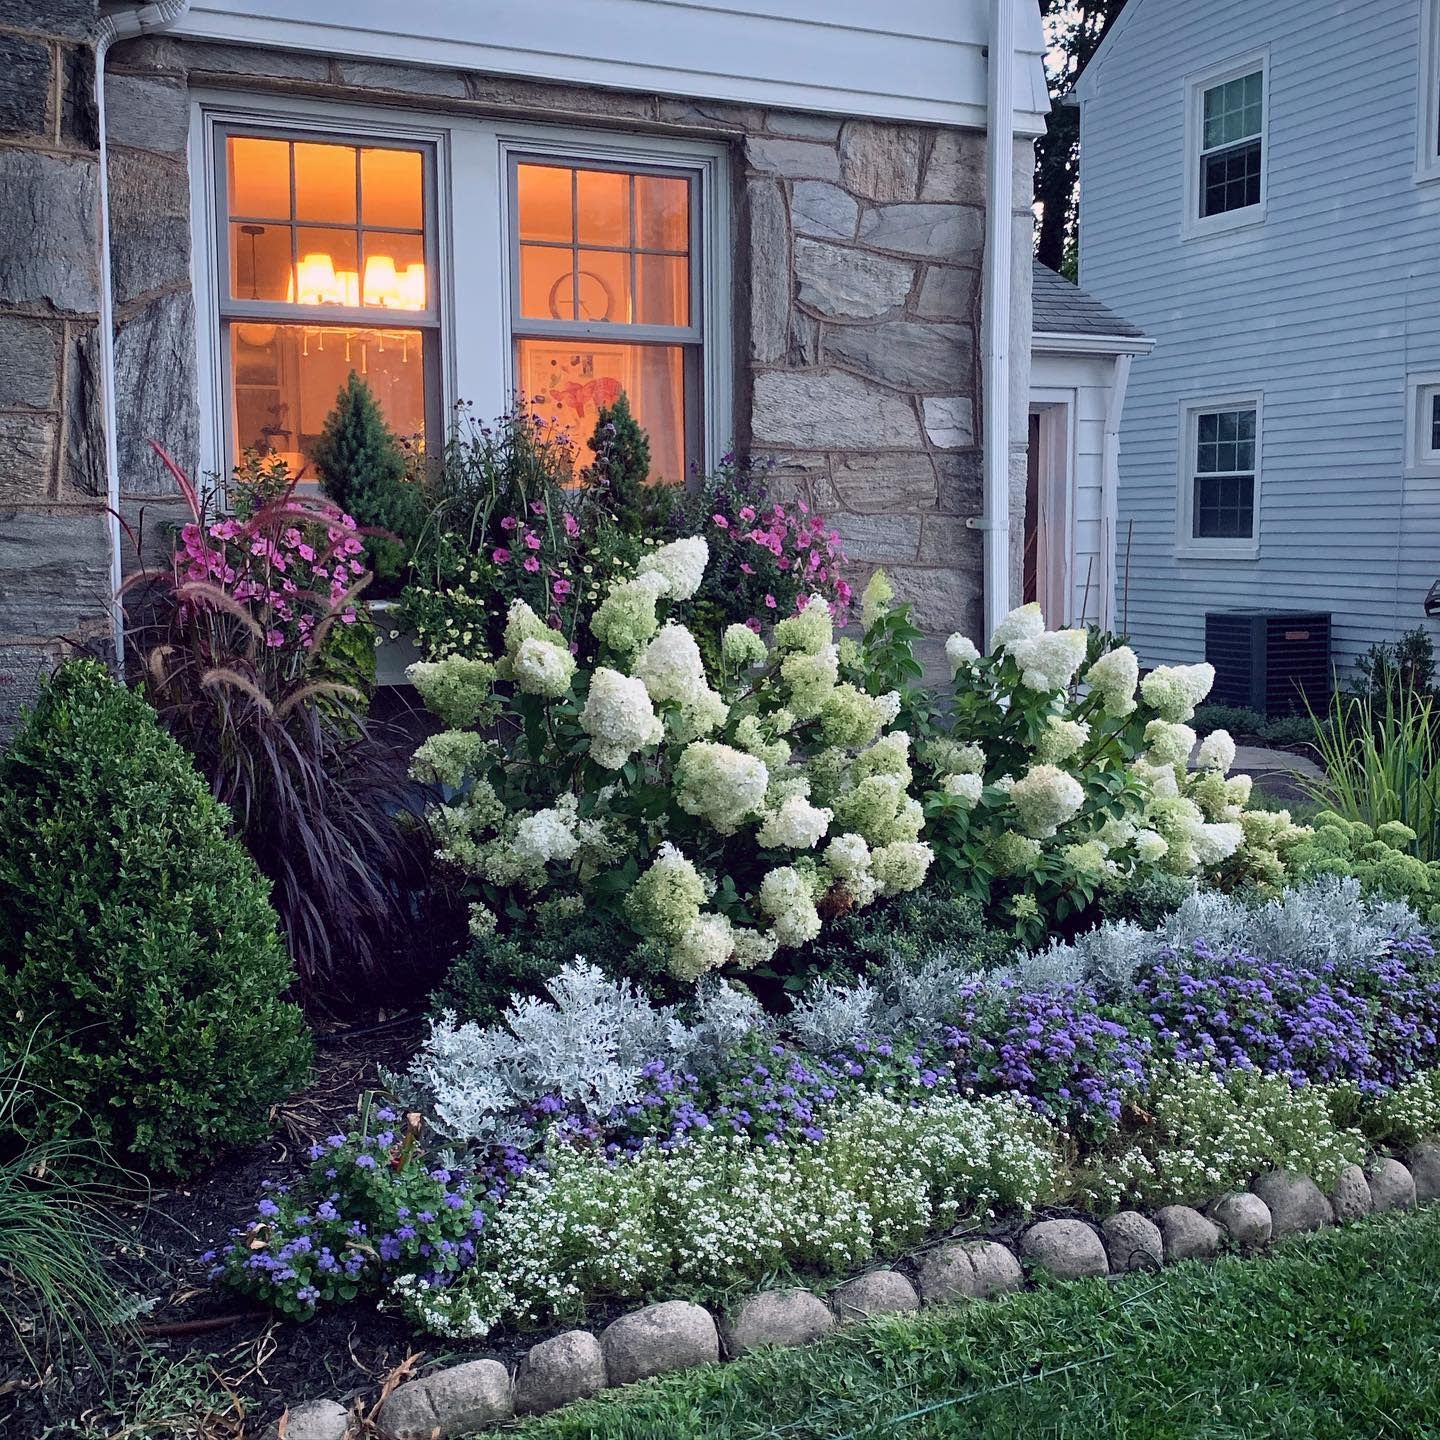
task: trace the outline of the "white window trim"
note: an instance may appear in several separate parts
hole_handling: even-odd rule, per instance
[[[1187,77],[1185,83],[1185,178],[1181,234],[1188,240],[1227,234],[1262,224],[1267,212],[1270,159],[1270,122],[1272,103],[1270,75],[1270,51],[1267,47]],[[1204,115],[1204,95],[1208,90],[1253,73],[1258,69],[1262,75],[1263,100],[1260,136],[1261,154],[1260,199],[1257,204],[1217,215],[1201,217],[1200,212],[1202,167],[1201,161]]]
[[[1177,510],[1175,556],[1180,559],[1253,561],[1259,558],[1264,419],[1262,394],[1256,391],[1181,399],[1179,407],[1179,461],[1177,469]],[[1201,412],[1253,408],[1256,413],[1255,466],[1254,470],[1252,535],[1250,539],[1204,539],[1193,536],[1193,507],[1196,471],[1197,420]]]
[[[1419,184],[1440,181],[1440,0],[1421,0],[1417,121],[1417,137],[1416,179]]]
[[[1440,395],[1440,371],[1414,373],[1407,378],[1406,432],[1406,474],[1419,478],[1440,478],[1440,450],[1431,448],[1431,415],[1433,398]]]
[[[601,159],[693,168],[697,171],[701,206],[703,338],[701,395],[704,467],[712,471],[733,440],[731,226],[727,154],[720,144],[546,124],[526,124],[290,97],[197,90],[193,95],[190,138],[193,294],[195,302],[201,475],[227,478],[231,467],[227,439],[228,384],[222,361],[219,299],[224,279],[218,268],[215,132],[218,127],[250,124],[338,138],[372,136],[428,144],[435,150],[435,214],[442,412],[447,429],[456,400],[471,401],[481,416],[498,414],[513,396],[514,366],[510,326],[509,152],[548,153],[576,160]]]

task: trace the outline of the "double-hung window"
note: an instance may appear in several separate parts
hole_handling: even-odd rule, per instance
[[[1266,177],[1267,65],[1263,55],[1189,82],[1189,183],[1187,187],[1187,229],[1192,233],[1204,233],[1248,223],[1263,216]]]
[[[1182,470],[1181,513],[1181,549],[1225,557],[1242,558],[1253,555],[1258,541],[1259,399],[1244,399],[1189,405],[1184,412],[1183,439],[1185,460]]]
[[[366,379],[394,433],[422,448],[428,436],[438,443],[438,308],[433,224],[434,154],[428,146],[226,128],[216,133],[220,336],[231,464],[251,450],[283,458],[301,478],[314,478],[309,464],[315,443],[351,370]]]
[[[516,388],[532,409],[572,435],[580,467],[594,459],[590,445],[600,410],[623,393],[649,436],[652,480],[681,484],[701,456],[702,294],[699,259],[699,175],[694,170],[522,156],[511,157],[511,330]]]
[[[1440,0],[1421,0],[1421,31],[1419,53],[1420,58],[1417,151],[1417,178],[1421,181],[1440,180]]]

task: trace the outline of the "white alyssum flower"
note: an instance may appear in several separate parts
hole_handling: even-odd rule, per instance
[[[672,542],[643,557],[638,566],[639,574],[658,573],[668,581],[668,595],[670,599],[682,602],[693,598],[702,583],[709,558],[708,544],[702,537],[694,536]]]
[[[833,817],[832,810],[812,806],[806,797],[797,794],[789,797],[775,810],[766,815],[757,834],[757,841],[763,848],[813,849],[824,836]]]
[[[568,692],[576,667],[575,659],[562,642],[553,643],[543,638],[530,636],[521,640],[513,655],[512,668],[515,681],[522,692],[550,699],[558,698]]]
[[[1197,756],[1197,767],[1203,770],[1213,770],[1227,775],[1235,762],[1236,752],[1236,745],[1230,734],[1224,730],[1215,730],[1202,741]]]
[[[957,676],[962,668],[972,664],[980,659],[980,653],[973,641],[962,633],[956,632],[948,637],[945,646],[945,654],[953,677]]]
[[[642,681],[606,667],[598,667],[593,674],[586,704],[580,716],[580,724],[591,738],[591,759],[606,768],[619,770],[634,752],[663,738],[664,730]]]
[[[1158,667],[1140,682],[1141,697],[1164,719],[1179,723],[1187,722],[1193,717],[1195,709],[1208,695],[1214,683],[1214,667],[1207,663],[1193,665]]]
[[[1076,815],[1084,804],[1084,791],[1079,781],[1058,767],[1047,765],[1034,765],[1013,787],[1010,797],[1025,835],[1035,839],[1044,839],[1055,835],[1058,828]]]
[[[1100,657],[1082,676],[1083,683],[1100,696],[1106,714],[1113,718],[1124,718],[1136,709],[1135,693],[1139,677],[1139,663],[1135,653],[1129,646],[1120,646]]]
[[[758,758],[726,745],[707,741],[696,741],[686,746],[675,768],[674,787],[676,801],[687,813],[704,818],[722,834],[731,834],[763,806],[770,781],[768,767]]]
[[[1085,657],[1088,641],[1085,630],[1073,629],[1060,631],[1043,631],[1037,636],[1017,639],[1007,646],[1007,651],[1021,668],[1023,685],[1027,688],[1047,693],[1067,688]]]
[[[1044,633],[1045,625],[1043,613],[1039,605],[1033,602],[1012,610],[998,624],[991,638],[990,649],[992,653],[1010,649],[1019,642],[1035,639]]]
[[[972,808],[980,801],[984,787],[982,775],[972,773],[951,774],[944,779],[943,793],[958,798],[966,808]]]

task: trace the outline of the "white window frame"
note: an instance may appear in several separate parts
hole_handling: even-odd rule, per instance
[[[470,401],[479,416],[493,416],[510,405],[515,381],[511,312],[509,153],[553,155],[581,165],[591,161],[695,170],[701,207],[698,293],[704,325],[700,385],[701,463],[712,471],[733,440],[733,345],[732,228],[727,150],[718,143],[399,110],[392,107],[198,89],[192,100],[190,143],[193,293],[195,302],[201,475],[224,479],[230,472],[228,380],[221,343],[220,301],[227,278],[219,268],[217,175],[214,160],[217,129],[248,125],[336,140],[375,138],[434,147],[435,284],[440,322],[439,386],[442,418],[447,431],[456,401]]]
[[[1263,223],[1267,211],[1272,98],[1270,72],[1270,52],[1268,47],[1186,77],[1185,176],[1182,234],[1190,239],[1227,234]],[[1260,140],[1261,150],[1260,196],[1257,204],[1211,216],[1201,216],[1202,183],[1203,179],[1204,97],[1208,91],[1256,72],[1261,72],[1263,96]]]
[[[1440,448],[1433,447],[1433,405],[1440,396],[1440,371],[1412,374],[1407,381],[1406,468],[1408,474],[1440,479]]]
[[[1417,121],[1417,144],[1416,177],[1418,183],[1440,182],[1440,0],[1421,0]]]
[[[1185,399],[1180,402],[1178,433],[1179,438],[1178,495],[1175,554],[1182,559],[1251,561],[1259,558],[1264,419],[1262,392],[1250,391]],[[1198,417],[1205,413],[1253,408],[1256,416],[1252,519],[1252,535],[1248,538],[1207,539],[1194,537],[1193,531],[1195,486],[1197,478]]]

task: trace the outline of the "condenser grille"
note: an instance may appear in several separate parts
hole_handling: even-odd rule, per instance
[[[1206,614],[1206,658],[1216,669],[1216,681],[1210,697],[1212,703],[1251,708],[1272,717],[1304,712],[1307,704],[1318,712],[1329,705],[1331,686],[1331,623],[1329,614],[1273,611],[1219,611]]]

